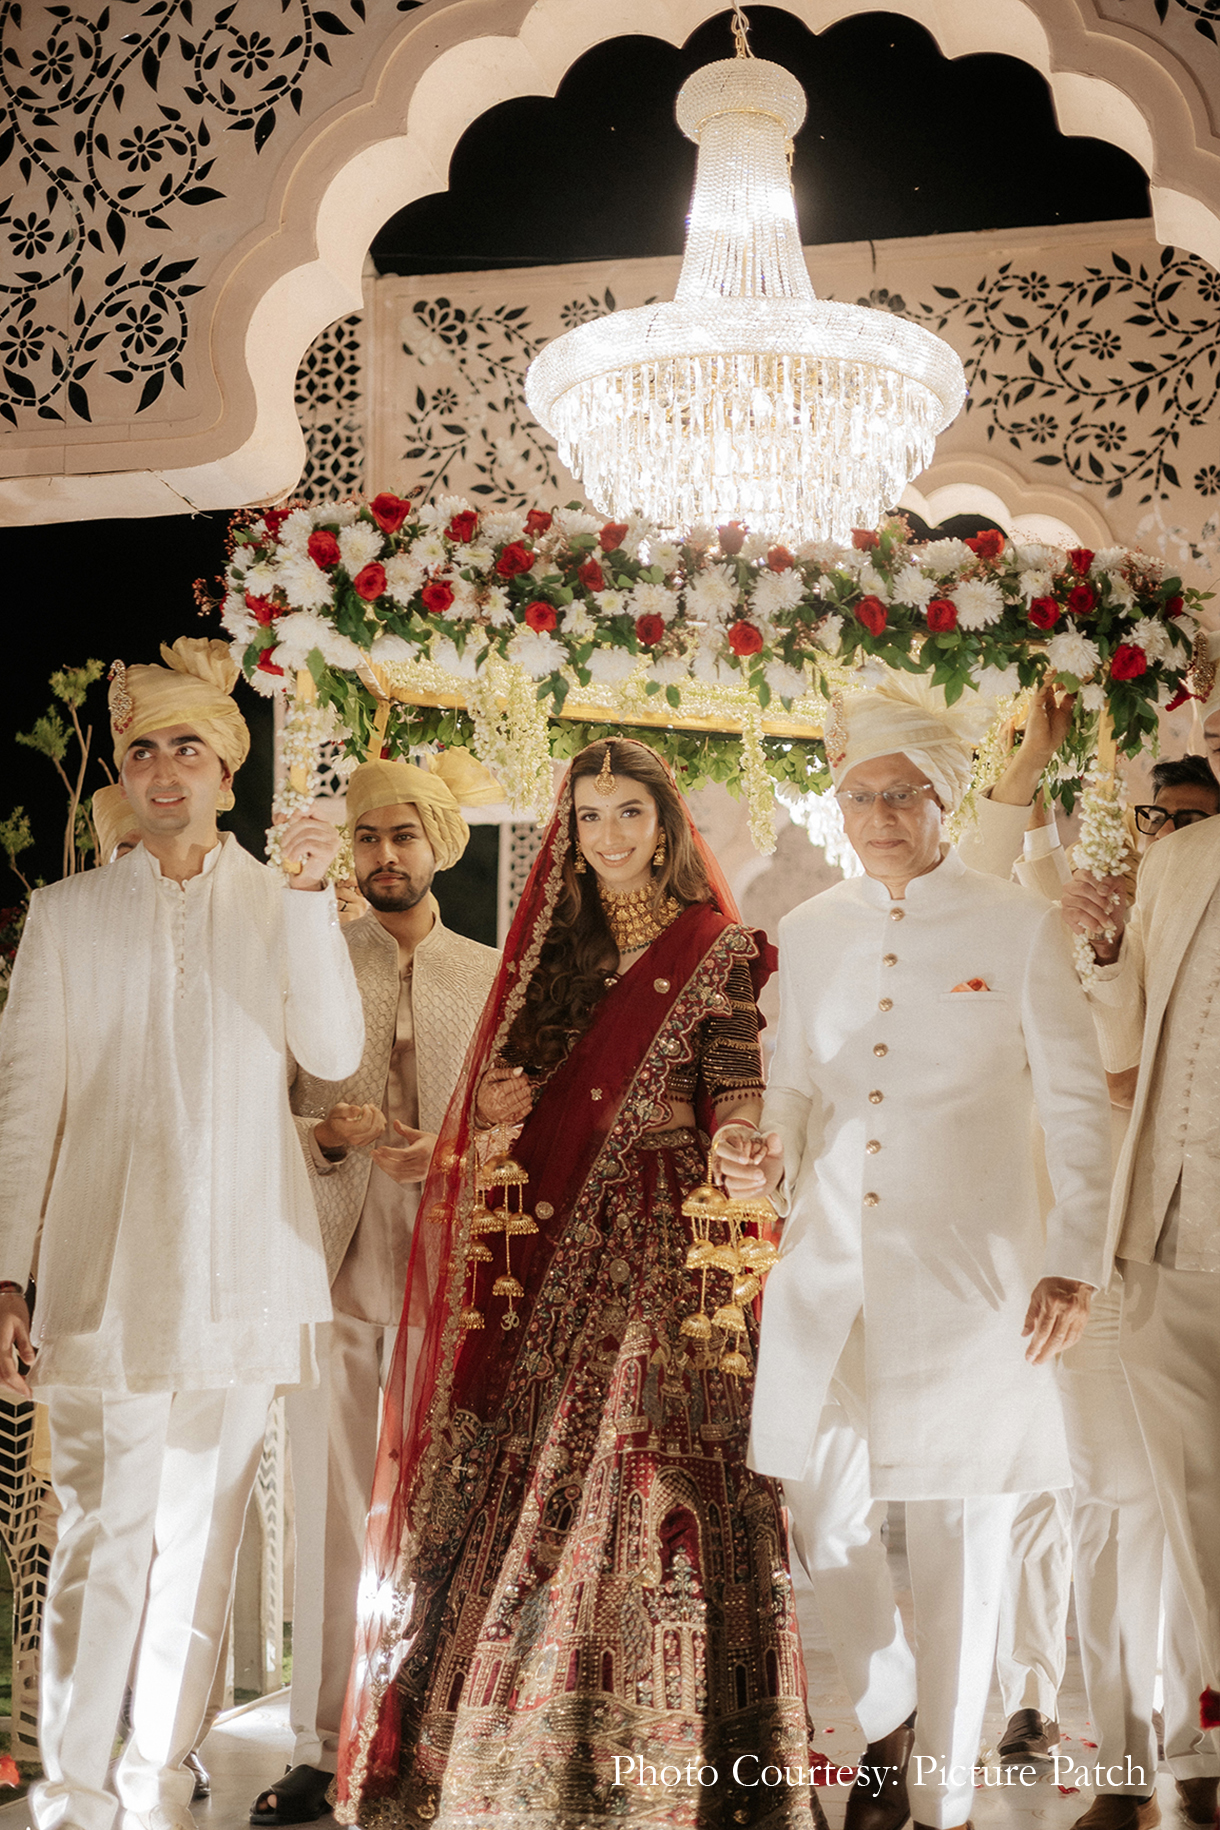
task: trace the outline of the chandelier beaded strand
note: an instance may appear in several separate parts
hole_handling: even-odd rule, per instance
[[[750,54],[739,6],[733,28],[739,55],[701,68],[684,83],[677,100],[678,125],[700,147],[683,265],[673,301],[615,313],[567,332],[540,352],[526,375],[526,401],[597,509],[620,520],[639,514],[667,532],[742,520],[756,533],[787,542],[849,540],[852,527],[872,527],[931,459],[936,435],[954,419],[966,396],[963,365],[944,340],[893,314],[816,298],[801,248],[788,164],[792,138],[806,116],[804,91],[788,71]]]

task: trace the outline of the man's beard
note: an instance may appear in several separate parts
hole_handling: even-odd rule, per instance
[[[378,885],[372,882],[372,876],[365,882],[357,881],[360,892],[373,910],[378,912],[395,913],[407,912],[418,905],[430,891],[431,878],[421,884],[408,875],[395,873],[395,882]]]

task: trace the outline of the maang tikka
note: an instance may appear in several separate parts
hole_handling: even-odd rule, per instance
[[[612,772],[611,759],[613,738],[606,738],[603,762],[600,772],[595,781],[595,790],[604,797],[608,797],[614,793],[617,785],[616,780]]]

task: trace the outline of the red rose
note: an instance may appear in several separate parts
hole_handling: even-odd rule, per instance
[[[504,547],[496,562],[496,571],[501,578],[510,578],[530,570],[534,563],[534,555],[532,551],[517,541]]]
[[[605,588],[605,578],[601,567],[595,559],[589,558],[578,568],[577,577],[580,583],[590,592],[599,592]]]
[[[861,529],[853,529],[851,536],[852,545],[856,550],[866,551],[878,548],[880,541],[879,535],[875,530]]]
[[[635,625],[635,633],[638,641],[645,646],[653,647],[662,639],[665,629],[664,619],[658,613],[647,613],[637,618]]]
[[[1168,598],[1163,607],[1166,618],[1175,619],[1182,615],[1184,607],[1184,600],[1182,596],[1178,595]]]
[[[335,535],[327,530],[319,529],[311,533],[307,545],[307,549],[310,556],[321,569],[328,569],[337,564],[340,558],[340,549]]]
[[[855,610],[856,616],[875,637],[880,636],[887,626],[887,611],[885,606],[877,597],[869,595],[863,598]]]
[[[548,531],[553,523],[553,516],[551,512],[532,509],[527,514],[525,522],[525,530],[527,534],[536,537]]]
[[[285,670],[272,659],[274,648],[267,648],[260,653],[256,665],[256,670],[272,675],[282,677]]]
[[[382,530],[387,533],[393,533],[399,531],[411,510],[411,503],[390,492],[382,492],[370,501],[369,509],[374,519]]]
[[[1096,606],[1096,593],[1090,585],[1082,583],[1072,587],[1067,596],[1066,605],[1069,612],[1078,616],[1089,615]]]
[[[1200,1727],[1206,1730],[1220,1727],[1220,1693],[1210,1687],[1204,1689],[1200,1695]]]
[[[1054,626],[1060,616],[1060,606],[1053,597],[1044,596],[1032,600],[1029,609],[1029,619],[1035,627],[1046,630]]]
[[[957,608],[949,599],[937,598],[929,601],[926,610],[926,619],[929,630],[938,633],[949,632],[956,628],[958,620]]]
[[[1094,552],[1088,549],[1079,548],[1068,551],[1068,560],[1079,576],[1086,576],[1094,558]]]
[[[778,573],[790,568],[794,563],[794,556],[786,546],[776,545],[770,548],[766,556],[767,567],[772,571]]]
[[[386,575],[384,567],[380,562],[371,562],[364,567],[352,581],[354,591],[364,600],[372,601],[384,592],[386,584]]]
[[[728,556],[734,556],[740,553],[746,534],[746,529],[742,523],[736,521],[718,527],[718,539],[721,552]]]
[[[451,541],[461,544],[468,543],[473,537],[477,528],[478,516],[476,511],[467,510],[454,515],[446,529],[446,535]]]
[[[276,538],[282,525],[292,511],[289,507],[264,510],[262,518],[268,533],[272,539]]]
[[[1174,696],[1163,709],[1167,712],[1172,712],[1197,696],[1182,687]]]
[[[534,631],[548,633],[556,628],[558,618],[555,608],[544,600],[535,600],[526,606],[524,612],[525,623]]]
[[[609,522],[602,529],[599,536],[599,544],[603,552],[610,553],[620,549],[628,531],[628,524]]]
[[[264,597],[253,597],[248,591],[245,595],[245,605],[260,626],[268,626],[281,611],[268,599]]]
[[[733,625],[728,632],[729,645],[735,655],[746,656],[758,653],[763,648],[763,637],[758,628],[750,622],[743,620]]]
[[[454,600],[454,594],[449,584],[440,580],[431,580],[422,587],[421,598],[426,610],[433,614],[442,615],[449,609]]]
[[[998,557],[1003,551],[1005,543],[1005,536],[999,529],[985,529],[977,535],[966,539],[964,543],[979,559],[990,559]]]
[[[1148,663],[1146,654],[1139,646],[1124,643],[1117,648],[1110,664],[1110,675],[1115,680],[1131,680],[1139,677],[1146,672]]]

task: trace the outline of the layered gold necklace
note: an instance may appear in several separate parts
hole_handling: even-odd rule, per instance
[[[598,892],[605,915],[620,956],[645,948],[662,933],[681,914],[681,906],[670,897],[658,902],[654,886],[646,884],[634,890],[620,893],[609,890],[599,881]]]

